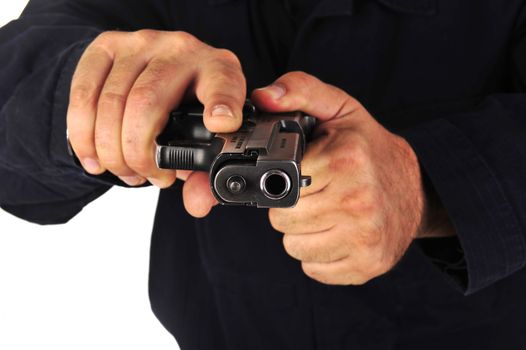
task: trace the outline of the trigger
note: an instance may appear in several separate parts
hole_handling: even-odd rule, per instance
[[[300,187],[307,187],[311,185],[312,181],[311,177],[309,176],[301,176],[300,181]]]

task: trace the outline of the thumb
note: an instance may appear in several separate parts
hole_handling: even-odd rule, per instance
[[[270,112],[286,112],[298,110],[315,117],[321,122],[326,121],[350,114],[362,107],[359,102],[342,90],[334,86],[325,83],[313,76],[303,72],[291,72],[282,76],[272,84],[263,88],[254,90],[251,97],[252,102],[260,109]]]
[[[214,206],[218,203],[211,191],[207,172],[195,171],[189,174],[183,187],[182,195],[185,208],[189,214],[197,218],[201,218],[206,216]]]

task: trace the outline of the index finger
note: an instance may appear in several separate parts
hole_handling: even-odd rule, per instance
[[[310,185],[306,187],[302,187],[300,190],[300,199],[322,191],[327,187],[332,180],[333,173],[327,170],[329,167],[330,159],[326,151],[327,143],[327,138],[322,135],[322,136],[311,141],[307,146],[306,151],[300,165],[301,167],[301,173],[311,177],[312,181]]]

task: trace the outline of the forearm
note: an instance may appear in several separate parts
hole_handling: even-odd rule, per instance
[[[526,122],[524,118],[526,114],[526,94],[501,94],[487,97],[471,111],[448,115],[405,132],[404,135],[415,151],[423,168],[437,192],[448,216],[460,243],[465,259],[465,278],[462,283],[465,293],[471,293],[501,279],[522,268],[526,260],[526,250],[524,226],[525,222],[526,203],[522,194],[526,191],[524,180],[526,173],[526,143]],[[433,254],[432,258],[440,258],[440,254]]]

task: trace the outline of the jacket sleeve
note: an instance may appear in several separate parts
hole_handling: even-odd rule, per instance
[[[441,200],[455,228],[465,262],[458,261],[458,252],[449,264],[437,263],[440,268],[461,285],[465,294],[472,293],[500,280],[524,267],[526,262],[526,64],[526,13],[520,16],[509,54],[511,75],[514,88],[507,91],[484,97],[472,110],[440,118],[401,132],[414,149],[425,172]],[[434,253],[440,250],[435,246]]]
[[[23,219],[42,224],[51,224],[67,222],[87,204],[109,189],[112,183],[105,177],[90,177],[75,163],[67,151],[66,120],[70,82],[77,63],[87,45],[102,32],[110,29],[131,30],[146,28],[159,29],[167,26],[167,14],[161,1],[124,0],[31,0],[19,19],[0,29],[0,206],[5,210]]]

